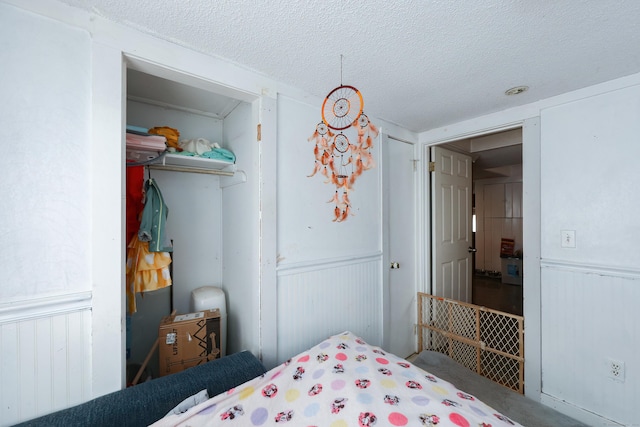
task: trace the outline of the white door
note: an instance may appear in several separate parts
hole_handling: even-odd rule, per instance
[[[416,321],[415,239],[415,219],[414,164],[413,145],[385,136],[382,137],[386,160],[384,178],[387,212],[386,218],[387,255],[383,258],[385,273],[388,279],[388,291],[389,329],[388,351],[403,357],[409,356],[416,351],[416,337],[412,327]]]
[[[431,159],[435,164],[431,173],[432,261],[432,294],[443,297],[471,303],[472,297],[472,228],[472,164],[470,156],[452,151],[437,146],[431,148]]]

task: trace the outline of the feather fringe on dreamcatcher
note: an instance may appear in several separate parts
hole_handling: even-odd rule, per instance
[[[349,194],[358,177],[366,170],[373,168],[375,164],[371,152],[373,145],[373,139],[378,136],[378,130],[363,112],[363,101],[361,93],[353,86],[341,85],[330,92],[324,100],[322,108],[322,121],[317,124],[315,132],[307,139],[315,143],[314,151],[315,161],[314,170],[309,177],[315,176],[319,172],[326,177],[325,183],[334,185],[336,189],[333,198],[327,202],[335,205],[333,222],[343,222],[352,214]],[[351,140],[343,132],[350,129],[356,129],[356,137]]]

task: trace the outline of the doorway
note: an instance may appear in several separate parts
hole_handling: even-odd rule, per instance
[[[523,185],[522,162],[522,128],[504,131],[445,143],[438,146],[448,150],[470,156],[472,164],[473,195],[469,215],[473,217],[472,234],[470,241],[471,259],[471,296],[469,302],[486,307],[519,315],[523,315],[523,271],[522,266],[523,226],[522,191]],[[514,242],[511,254],[501,253],[502,239],[510,239]],[[432,243],[433,260],[437,259],[439,248]],[[438,266],[432,265],[432,283],[437,283],[434,271]],[[431,189],[432,207],[437,202]],[[432,284],[432,292],[438,287]]]

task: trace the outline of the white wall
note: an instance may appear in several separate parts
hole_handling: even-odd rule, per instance
[[[640,371],[638,357],[640,349],[640,322],[637,310],[637,303],[640,299],[640,273],[635,272],[562,262],[554,263],[543,262],[542,277],[542,358],[543,376],[542,401],[565,411],[576,411],[576,417],[585,416],[585,420],[594,425],[611,425],[602,419],[595,422],[586,417],[589,413],[595,413],[606,419],[628,426],[636,425],[639,420],[637,406],[640,399]],[[609,378],[609,360],[621,361],[625,367],[624,381]]]
[[[381,200],[380,167],[366,171],[358,178],[349,196],[353,206],[353,216],[341,223],[333,222],[335,204],[327,203],[334,196],[335,185],[323,183],[327,180],[319,171],[314,177],[307,177],[313,172],[315,157],[313,151],[316,142],[306,140],[314,133],[316,124],[321,121],[320,104],[311,105],[280,95],[278,101],[278,233],[278,265],[282,266],[324,259],[375,253],[381,251],[380,216]],[[376,144],[373,149],[374,158],[379,161],[380,145]],[[355,139],[348,129],[344,131],[348,138]]]
[[[336,190],[334,185],[325,183],[326,179],[320,172],[310,178],[315,162],[314,150],[315,142],[306,140],[314,133],[316,124],[321,121],[320,113],[321,101],[313,105],[282,95],[278,97],[278,138],[277,167],[278,237],[277,243],[278,277],[278,360],[281,362],[330,335],[348,330],[377,345],[382,345],[382,223],[381,168],[377,167],[363,172],[349,194],[353,215],[343,222],[333,222],[335,204],[329,203]],[[380,161],[380,144],[377,138],[372,151],[376,163]],[[349,130],[343,131],[349,139],[355,139],[357,135]]]
[[[40,305],[36,311],[32,300],[30,305],[20,305],[13,311],[2,310],[2,320],[0,324],[0,368],[0,400],[3,404],[0,408],[0,425],[12,425],[21,420],[27,419],[56,410],[82,403],[91,397],[91,382],[92,360],[90,356],[91,346],[91,319],[90,302],[85,295],[74,300],[70,298],[54,298],[37,301]]]
[[[0,354],[0,424],[5,425],[84,401],[92,395],[91,326],[91,197],[90,172],[92,151],[90,133],[91,81],[90,37],[86,31],[0,3],[0,60],[3,65],[0,74],[0,93],[4,94],[0,108],[0,126],[3,130],[0,193],[3,209],[0,225],[0,344]]]
[[[192,76],[202,75],[227,87],[238,87],[243,99],[256,98],[270,83],[261,77],[247,78],[247,72],[150,37],[122,29],[101,19],[49,1],[38,1],[16,6],[0,3],[0,14],[3,42],[0,52],[4,65],[0,82],[5,99],[0,116],[5,134],[5,154],[0,162],[4,177],[0,192],[6,204],[2,225],[3,262],[0,274],[5,284],[0,288],[0,321],[3,333],[3,377],[0,392],[3,396],[19,395],[16,382],[4,372],[15,361],[25,361],[22,371],[32,366],[24,356],[25,346],[8,351],[13,336],[29,339],[42,338],[48,329],[39,328],[27,337],[29,321],[21,312],[38,319],[57,321],[61,314],[81,310],[90,315],[84,326],[83,335],[69,334],[67,341],[58,338],[65,328],[50,328],[57,355],[84,355],[83,375],[72,375],[79,365],[67,366],[71,400],[50,402],[45,396],[56,391],[54,384],[46,391],[41,377],[31,376],[32,384],[19,384],[22,390],[41,387],[38,395],[45,397],[26,406],[27,410],[4,406],[0,410],[0,421],[9,424],[60,408],[120,388],[124,378],[123,220],[124,183],[123,178],[124,75],[123,52],[149,58],[151,62],[169,64],[179,57],[188,64]],[[250,323],[242,339],[259,349],[259,323],[254,305],[242,308],[251,315],[240,317]],[[53,361],[43,364],[39,357],[37,367],[42,375],[55,364],[56,375],[65,375],[64,365]],[[252,279],[248,297],[258,301],[257,283]],[[200,282],[212,280],[213,275],[205,273]],[[24,11],[18,7],[32,7],[35,12]]]
[[[640,147],[635,141],[640,130],[637,118],[640,113],[640,75],[634,75],[509,110],[423,133],[419,139],[426,145],[463,138],[524,124],[523,149],[524,296],[526,393],[533,399],[539,400],[591,425],[633,424],[638,422],[635,406],[640,388],[636,375],[638,371],[637,344],[640,340],[640,318],[637,314],[638,286],[640,275],[636,246],[640,238],[640,229],[633,213],[640,208],[640,200],[632,188],[640,181],[640,172],[635,165]],[[608,357],[625,362],[627,378],[623,384],[607,378],[606,361]],[[576,230],[576,249],[560,248],[560,230]],[[539,227],[539,234],[529,232]]]
[[[0,4],[0,38],[4,41],[0,50],[2,65],[0,84],[3,100],[0,106],[0,124],[3,130],[2,142],[0,199],[3,203],[3,219],[0,223],[0,256],[4,264],[0,270],[0,301],[18,300],[39,295],[64,294],[90,290],[90,252],[87,237],[90,232],[90,185],[87,177],[90,172],[90,118],[91,88],[90,38],[87,32],[21,10],[5,4]]]
[[[640,267],[636,243],[640,240],[640,223],[634,214],[640,206],[637,188],[640,178],[638,163],[640,156],[640,146],[637,142],[640,134],[640,86],[634,86],[541,110],[542,131],[541,148],[542,158],[541,182],[542,190],[542,258],[571,262],[622,267]],[[560,230],[576,230],[576,249],[568,249],[560,247]]]
[[[259,328],[260,324],[259,302],[260,284],[258,267],[260,258],[259,245],[256,238],[260,233],[260,224],[258,199],[259,189],[259,175],[258,170],[260,160],[256,129],[246,123],[257,123],[257,107],[257,100],[255,104],[242,103],[225,121],[224,139],[236,156],[238,169],[247,172],[247,182],[223,188],[223,200],[222,221],[224,226],[222,231],[223,263],[224,268],[222,287],[226,293],[228,316],[227,342],[229,353],[247,349],[257,355],[261,352]]]
[[[640,297],[640,265],[637,246],[640,239],[640,224],[635,214],[640,208],[640,197],[636,188],[640,182],[640,146],[637,142],[640,134],[640,86],[636,85],[542,110],[541,116],[542,134],[541,145],[542,275],[542,346],[543,392],[553,402],[562,401],[626,425],[631,425],[640,421],[636,406],[640,399],[640,318],[637,307]],[[626,377],[624,383],[608,378],[607,359],[622,361],[626,367]],[[560,242],[560,230],[576,230],[576,248],[562,248]]]

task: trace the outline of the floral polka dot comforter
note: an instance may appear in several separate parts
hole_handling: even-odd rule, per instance
[[[193,407],[183,414],[172,414],[158,421],[154,426],[279,426],[283,425],[300,426],[356,427],[377,426],[514,426],[519,425],[469,394],[457,389],[451,384],[377,347],[368,344],[349,331],[328,339],[257,378]]]

